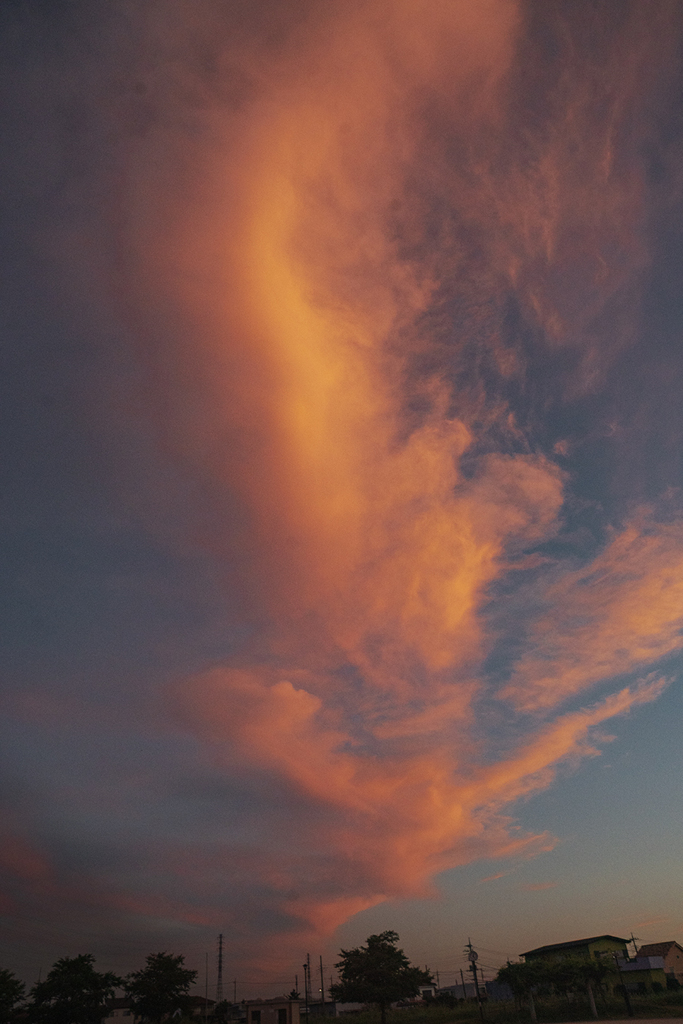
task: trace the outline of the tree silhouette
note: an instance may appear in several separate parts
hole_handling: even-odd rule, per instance
[[[25,991],[25,985],[11,971],[4,969],[0,969],[0,1024],[8,1024],[15,1018],[15,1006],[23,999]]]
[[[198,972],[184,967],[184,957],[180,955],[176,956],[165,951],[155,954],[150,954],[146,959],[146,966],[139,971],[130,973],[125,979],[124,988],[130,998],[136,1015],[158,1024],[164,1016],[172,1014],[178,1009],[184,1013],[189,1012],[188,992],[195,980]]]
[[[536,1013],[532,990],[536,986],[547,980],[547,974],[546,963],[541,960],[513,963],[508,961],[506,966],[500,969],[496,979],[498,983],[508,985],[512,991],[518,1008],[520,1008],[524,998],[528,998],[530,1013],[532,1021],[537,1021]]]
[[[71,958],[67,957],[59,959],[52,968],[44,981],[38,983],[31,991],[31,1000],[28,1007],[28,1017],[35,1024],[98,1024],[106,1016],[107,1010],[106,1004],[122,981],[118,976],[110,972],[100,973],[94,970],[95,957],[91,954],[84,954]]]
[[[597,1017],[593,985],[601,986],[606,978],[615,973],[616,968],[611,958],[605,957],[593,958],[583,955],[573,955],[548,959],[535,959],[527,962],[509,963],[498,972],[497,980],[511,988],[519,1007],[524,998],[528,999],[532,1020],[536,1019],[532,990],[539,986],[546,989],[551,987],[557,994],[566,996],[570,992],[585,989],[593,1017]]]
[[[433,980],[430,972],[411,965],[404,951],[395,947],[399,937],[395,931],[387,931],[371,936],[366,940],[366,945],[349,950],[340,950],[340,961],[336,964],[341,980],[330,988],[332,998],[340,1001],[370,1003],[376,1004],[380,1009],[382,1024],[385,1024],[387,1007],[393,1002],[419,994],[419,986]]]

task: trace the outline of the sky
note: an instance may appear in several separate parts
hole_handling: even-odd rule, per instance
[[[59,957],[93,952],[100,970],[134,971],[152,951],[182,953],[214,991],[216,936],[225,935],[225,984],[243,998],[289,991],[308,951],[331,973],[339,951],[391,928],[412,960],[455,982],[469,936],[490,978],[503,961],[537,945],[604,933],[681,942],[683,551],[683,289],[683,7],[674,0],[84,0],[8,0],[0,9],[2,102],[0,575],[1,629],[0,963],[31,983]]]

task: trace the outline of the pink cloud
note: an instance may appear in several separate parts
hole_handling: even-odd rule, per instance
[[[551,717],[557,704],[621,673],[642,669],[680,646],[681,606],[676,570],[683,556],[681,527],[639,520],[619,532],[589,566],[554,567],[522,553],[558,534],[568,477],[551,459],[530,449],[501,393],[487,393],[482,379],[459,392],[452,382],[467,364],[467,337],[455,338],[446,369],[422,323],[445,282],[457,282],[467,309],[482,309],[512,289],[549,348],[575,346],[578,370],[568,389],[593,387],[630,332],[640,276],[646,263],[639,167],[614,164],[613,119],[622,116],[617,102],[594,124],[593,77],[575,76],[552,131],[531,141],[533,160],[515,160],[510,134],[498,135],[512,99],[507,91],[523,24],[519,4],[493,0],[422,7],[400,2],[381,20],[371,4],[331,9],[309,21],[270,66],[257,60],[252,69],[264,97],[247,119],[228,122],[234,158],[228,171],[221,146],[204,154],[202,209],[193,201],[138,241],[159,296],[193,324],[191,346],[177,358],[179,380],[191,371],[203,400],[198,416],[163,426],[170,446],[243,509],[248,531],[217,528],[206,543],[237,572],[267,632],[228,664],[180,680],[174,689],[177,723],[198,737],[212,765],[265,772],[301,809],[282,853],[273,901],[308,927],[329,931],[352,913],[388,897],[429,893],[434,874],[480,856],[514,856],[552,848],[553,836],[517,833],[506,809],[554,781],[558,764],[598,754],[596,728],[604,722],[658,696],[665,684],[655,676],[584,708]],[[491,760],[476,729],[478,710],[492,695],[481,667],[492,643],[484,608],[519,557],[523,568],[546,570],[539,587],[548,610],[520,625],[524,650],[502,695],[519,712],[551,716],[542,726],[520,717],[518,746]],[[420,95],[428,95],[474,163],[463,171],[447,161],[421,129]],[[467,324],[508,380],[523,372],[523,360],[502,343],[497,321],[473,314]],[[453,195],[478,247],[471,250],[448,226],[431,238],[429,203]],[[608,56],[609,73],[633,102],[638,78],[624,54],[638,34],[630,22]],[[615,305],[620,313],[598,339],[592,325]],[[427,352],[436,369],[421,376],[408,371]],[[306,853],[335,865],[310,875]],[[425,253],[419,262],[404,255],[413,244]],[[407,410],[417,396],[424,412],[411,418]]]
[[[525,8],[512,0],[316,5],[276,42],[236,38],[230,70],[249,98],[229,104],[178,57],[187,39],[221,37],[219,19],[180,4],[181,18],[152,21],[162,116],[135,139],[113,219],[128,261],[116,282],[150,382],[144,402],[160,448],[202,495],[186,529],[168,526],[174,487],[130,494],[140,518],[168,544],[208,552],[225,578],[239,619],[251,627],[250,639],[224,663],[186,673],[162,694],[159,718],[197,741],[197,761],[228,778],[257,779],[266,793],[253,832],[242,835],[226,812],[224,842],[201,858],[191,843],[166,852],[161,865],[188,893],[177,898],[114,881],[82,898],[128,914],[211,926],[220,894],[244,892],[294,934],[329,933],[350,915],[390,897],[429,895],[435,874],[481,857],[527,857],[554,846],[555,837],[516,829],[514,804],[554,783],[558,765],[599,754],[602,723],[656,698],[664,688],[655,663],[682,648],[683,527],[647,512],[633,516],[586,565],[565,564],[530,550],[558,536],[571,477],[525,433],[507,395],[512,382],[524,387],[530,353],[504,336],[504,312],[512,298],[545,360],[562,351],[569,366],[556,387],[565,396],[595,390],[634,333],[647,252],[642,167],[628,148],[647,122],[640,96],[660,73],[651,54],[672,48],[663,18],[630,12],[594,61],[566,68],[556,81],[554,118],[537,131],[519,129],[516,95],[530,64],[523,61]],[[520,651],[510,681],[497,692],[485,669],[495,642],[489,611],[520,572],[536,573],[533,598],[502,639]],[[485,736],[488,710],[507,707],[516,740],[501,751]],[[591,688],[629,672],[646,676],[589,704]],[[430,326],[446,296],[459,312],[446,332]],[[39,887],[43,862],[28,855],[24,866]],[[49,718],[54,706],[37,698],[29,713]],[[194,97],[183,110],[191,130],[174,114],[179,95]],[[572,449],[560,440],[551,454],[566,458]]]
[[[512,872],[510,871],[502,871],[484,878],[480,879],[480,884],[486,883],[492,881],[497,880],[501,878],[506,877]]]

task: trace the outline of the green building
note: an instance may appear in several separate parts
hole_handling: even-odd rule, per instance
[[[620,973],[612,976],[605,983],[612,991],[622,985],[629,991],[645,993],[665,989],[667,982],[663,957],[642,955],[642,950],[633,958],[628,957],[628,944],[629,940],[611,935],[603,935],[579,940],[542,946],[520,954],[528,962],[539,959],[554,960],[569,956],[577,956],[589,958],[599,958],[605,956],[614,957]]]
[[[565,956],[581,956],[593,958],[597,956],[618,954],[621,958],[628,959],[628,944],[629,940],[611,935],[602,935],[589,938],[542,946],[520,954],[527,961],[538,959],[554,959]]]
[[[655,991],[663,991],[667,986],[667,980],[662,956],[643,956],[639,955],[632,960],[623,961],[620,957],[618,964],[620,971],[619,981],[631,992],[644,994]]]

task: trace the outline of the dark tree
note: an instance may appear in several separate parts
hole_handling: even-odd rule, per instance
[[[25,992],[25,985],[11,971],[4,969],[0,969],[0,1024],[9,1024],[14,1020],[15,1014],[15,1006],[23,999]]]
[[[501,984],[506,984],[512,990],[517,1007],[521,1009],[522,1001],[526,998],[529,1003],[530,1016],[533,1021],[537,1019],[532,990],[537,986],[544,983],[547,979],[547,964],[541,960],[533,961],[513,963],[508,961],[506,966],[499,970],[496,981]]]
[[[66,957],[57,961],[44,981],[38,983],[31,991],[31,1000],[28,1007],[29,1019],[36,1024],[98,1024],[107,1013],[107,1001],[113,996],[115,988],[122,984],[121,978],[110,972],[101,973],[94,970],[94,956],[89,953],[71,958]]]
[[[176,956],[165,951],[155,954],[150,954],[146,959],[146,966],[139,971],[130,973],[124,981],[125,991],[131,999],[135,1014],[157,1024],[166,1016],[179,1010],[183,1013],[189,1013],[188,993],[197,976],[198,972],[184,967],[184,957],[180,955]]]
[[[339,982],[331,987],[330,991],[334,1000],[377,1004],[380,1009],[382,1024],[385,1024],[387,1007],[393,1002],[418,995],[420,985],[429,983],[433,980],[430,972],[411,965],[403,950],[396,948],[399,935],[391,930],[375,935],[371,935],[364,946],[339,952],[341,959],[336,965],[340,978]]]
[[[602,988],[604,980],[618,971],[612,957],[603,956],[596,958],[583,955],[575,955],[548,961],[546,967],[547,979],[559,993],[566,995],[570,992],[585,989],[590,1005],[592,1016],[597,1019],[598,1014],[595,1002],[594,987]]]

